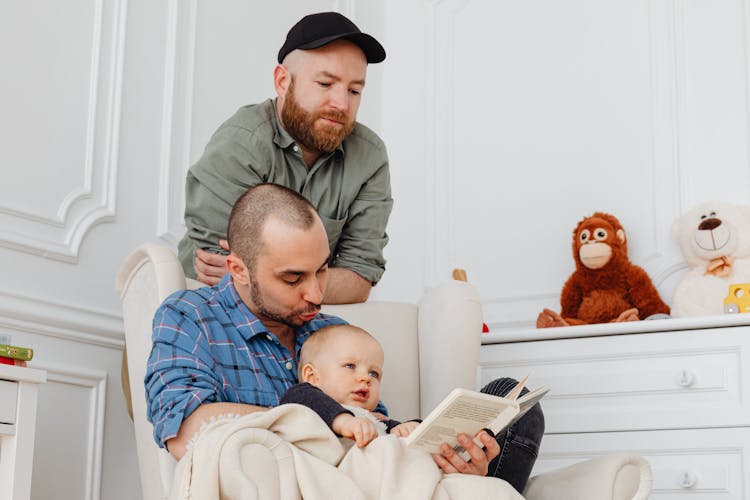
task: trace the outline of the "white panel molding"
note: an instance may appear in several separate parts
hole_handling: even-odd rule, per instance
[[[0,205],[0,246],[19,251],[31,253],[58,260],[76,263],[81,242],[94,225],[114,219],[119,145],[120,115],[127,0],[110,0],[110,9],[105,9],[104,0],[99,0],[95,3],[88,103],[87,128],[85,146],[85,163],[83,167],[83,185],[75,188],[64,197],[54,216],[36,213],[33,209]],[[111,32],[110,44],[106,47],[104,41],[105,20]],[[111,10],[111,19],[105,19],[105,10]]]
[[[743,61],[745,69],[745,93],[746,113],[748,126],[746,128],[748,132],[746,139],[746,143],[748,152],[746,155],[750,162],[750,31],[747,26],[750,26],[750,7],[747,0],[740,1],[744,21],[742,24],[744,44],[744,54]],[[746,169],[746,175],[748,176],[746,180],[748,186],[747,191],[750,192],[750,163]]]
[[[121,317],[106,313],[89,310],[78,307],[0,291],[0,329],[7,329],[93,345],[121,350],[124,345],[124,332]]]
[[[453,118],[454,78],[453,62],[455,58],[454,43],[455,31],[453,21],[456,15],[468,4],[468,0],[428,0],[429,27],[425,43],[427,50],[425,93],[427,115],[425,123],[433,124],[427,135],[426,169],[434,168],[432,172],[425,171],[425,184],[426,216],[425,227],[425,274],[428,286],[440,281],[445,269],[449,269],[456,260],[455,223],[454,168]]]
[[[83,369],[73,366],[39,362],[35,361],[34,367],[47,371],[47,381],[82,387],[89,389],[88,428],[86,475],[84,479],[85,500],[99,500],[101,496],[101,482],[104,426],[105,424],[106,390],[107,372],[98,370]]]
[[[680,132],[686,107],[685,90],[686,83],[684,27],[685,19],[684,6],[677,0],[652,0],[649,4],[649,21],[651,32],[651,67],[653,147],[650,184],[653,190],[651,199],[653,218],[650,222],[649,247],[653,250],[638,263],[648,271],[656,287],[686,268],[681,255],[669,255],[666,249],[670,243],[672,222],[681,214],[691,191],[690,178],[684,171],[680,159],[685,147],[680,141]],[[431,27],[426,42],[428,67],[425,97],[428,101],[426,122],[433,124],[428,134],[428,150],[425,164],[435,170],[424,175],[427,205],[426,218],[425,265],[427,285],[438,282],[446,269],[452,268],[460,260],[457,255],[455,209],[456,195],[453,191],[455,172],[454,120],[452,116],[455,97],[455,74],[453,67],[456,31],[454,25],[455,18],[472,0],[427,0]],[[492,330],[533,326],[533,319],[546,304],[558,308],[559,288],[521,296],[484,297],[482,302],[487,323]]]
[[[651,48],[652,126],[653,143],[652,162],[652,183],[653,187],[652,212],[654,216],[651,238],[653,251],[644,258],[643,266],[655,276],[654,283],[657,287],[672,274],[685,268],[680,257],[677,262],[668,258],[664,249],[670,240],[672,223],[683,210],[682,204],[688,193],[689,176],[683,171],[681,160],[683,153],[680,138],[681,125],[686,107],[684,99],[686,80],[684,68],[685,45],[684,38],[684,11],[681,2],[652,0],[649,4],[650,44]]]
[[[334,5],[332,9],[342,14],[356,23],[356,0],[335,0]]]
[[[165,67],[163,98],[157,217],[157,236],[171,246],[175,247],[185,231],[183,216],[184,202],[184,181],[190,159],[190,149],[192,129],[196,32],[197,12],[197,0],[169,0],[168,4]]]

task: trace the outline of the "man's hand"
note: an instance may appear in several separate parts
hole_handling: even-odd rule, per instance
[[[369,419],[362,417],[355,417],[347,413],[342,413],[335,417],[332,427],[334,431],[341,436],[355,440],[357,447],[363,447],[377,437],[377,431],[375,426]]]
[[[400,437],[407,437],[419,424],[419,422],[413,421],[407,421],[409,422],[404,422],[394,427],[390,430],[390,434],[396,435]]]
[[[223,277],[228,271],[226,261],[226,255],[211,252],[201,249],[197,249],[195,256],[194,267],[196,274],[196,279],[205,284],[211,286],[218,284]],[[224,250],[229,251],[228,240],[220,239],[219,246]]]
[[[438,466],[446,473],[459,473],[477,475],[483,476],[487,475],[489,462],[500,454],[500,448],[496,440],[484,431],[482,431],[476,436],[484,446],[484,450],[476,445],[470,437],[463,433],[459,434],[458,439],[459,444],[465,448],[470,457],[469,463],[459,456],[451,447],[444,443],[441,446],[441,455],[434,454],[433,457]]]

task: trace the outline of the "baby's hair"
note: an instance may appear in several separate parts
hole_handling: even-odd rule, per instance
[[[365,330],[359,327],[348,324],[338,324],[334,325],[329,325],[318,330],[311,334],[308,339],[304,342],[300,351],[300,356],[298,366],[299,372],[298,376],[301,376],[301,371],[304,366],[309,363],[314,365],[314,361],[326,344],[338,334],[355,335],[363,335],[373,339],[379,347],[380,344],[375,337]]]

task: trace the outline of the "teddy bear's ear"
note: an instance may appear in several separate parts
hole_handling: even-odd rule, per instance
[[[620,242],[621,243],[625,243],[626,239],[626,237],[624,229],[618,229],[616,233],[616,236]]]

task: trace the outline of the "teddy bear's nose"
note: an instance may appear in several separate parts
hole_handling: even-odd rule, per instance
[[[716,218],[709,218],[702,221],[698,227],[699,230],[712,230],[721,225],[722,223],[720,219]]]

